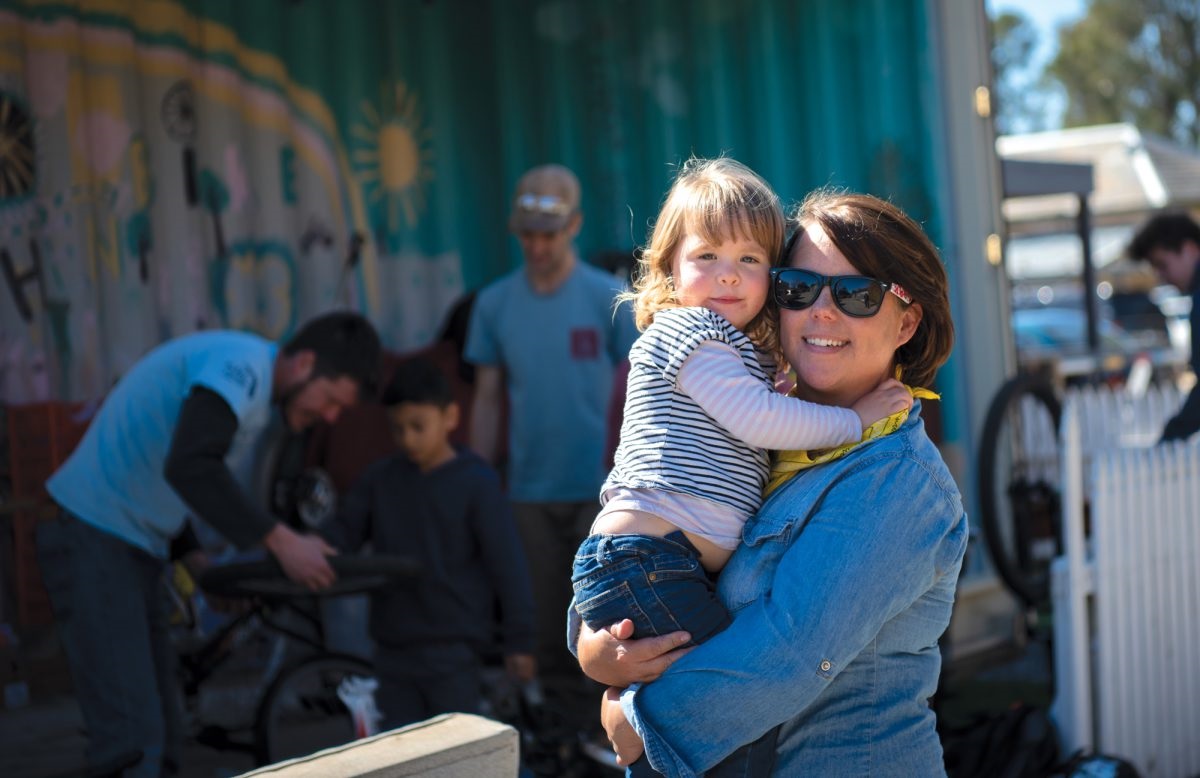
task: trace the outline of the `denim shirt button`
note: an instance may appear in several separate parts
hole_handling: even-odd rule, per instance
[[[657,579],[657,574],[655,573],[649,573],[648,577],[650,581],[656,581]]]
[[[822,672],[829,672],[833,664],[828,660],[822,660],[819,667]]]

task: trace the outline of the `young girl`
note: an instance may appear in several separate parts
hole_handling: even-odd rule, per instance
[[[686,630],[700,643],[730,624],[730,615],[716,597],[714,578],[737,546],[745,520],[758,509],[769,470],[769,449],[822,449],[859,441],[869,424],[911,406],[912,396],[899,381],[886,381],[849,409],[818,405],[777,394],[771,386],[778,340],[776,311],[767,307],[771,266],[781,254],[785,222],[777,196],[757,174],[732,159],[688,160],[672,185],[641,258],[632,296],[640,337],[631,350],[625,412],[614,467],[601,490],[602,509],[576,555],[573,572],[575,607],[583,621],[595,630],[632,618],[636,637]],[[630,774],[654,774],[643,757]],[[809,338],[816,345],[833,345],[814,332]],[[760,751],[770,758],[773,740]]]

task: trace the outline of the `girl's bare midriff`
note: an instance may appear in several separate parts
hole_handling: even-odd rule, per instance
[[[597,518],[591,529],[592,534],[637,534],[662,537],[676,531],[681,531],[700,553],[700,561],[704,568],[711,572],[719,571],[725,564],[733,551],[724,549],[707,539],[678,527],[657,515],[647,512],[631,510],[616,510],[604,513]]]

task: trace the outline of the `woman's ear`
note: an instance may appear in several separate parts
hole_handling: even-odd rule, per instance
[[[923,309],[919,303],[913,303],[904,307],[900,324],[900,328],[897,335],[896,347],[897,349],[906,344],[914,335],[923,317]]]

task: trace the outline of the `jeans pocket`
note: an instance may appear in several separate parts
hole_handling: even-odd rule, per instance
[[[690,579],[706,575],[700,571],[700,564],[698,558],[689,554],[668,553],[655,556],[648,561],[646,567],[651,576],[651,580],[665,580]]]
[[[607,588],[608,582],[628,577],[632,571],[642,566],[643,562],[641,558],[625,555],[624,559],[614,560],[611,556],[600,560],[596,556],[586,557],[577,557],[573,570],[572,583],[577,601],[590,598],[589,591],[599,592]]]
[[[576,590],[576,609],[583,621],[593,629],[600,629],[626,618],[632,619],[635,624],[635,630],[649,621],[636,599],[628,582],[624,581],[599,591],[581,587]]]

